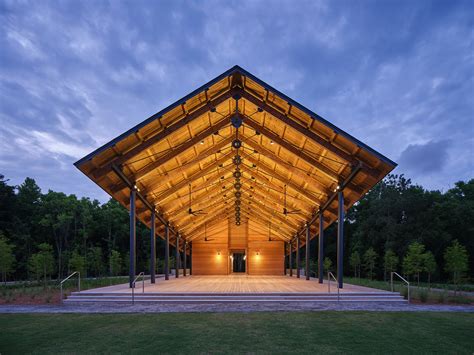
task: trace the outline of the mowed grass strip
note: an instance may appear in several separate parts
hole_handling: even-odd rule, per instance
[[[245,352],[288,353],[413,353],[461,353],[472,354],[474,350],[474,315],[464,313],[343,312],[280,312],[276,313],[178,313],[156,314],[22,314],[0,315],[0,354],[40,353],[123,353],[138,352],[167,353],[240,353]]]

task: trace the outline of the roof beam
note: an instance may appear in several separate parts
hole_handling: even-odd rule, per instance
[[[176,192],[185,187],[194,180],[204,177],[214,169],[225,162],[233,157],[233,153],[232,151],[214,161],[201,170],[196,172],[186,179],[182,180],[172,187],[161,194],[155,199],[156,203],[154,204],[158,204],[160,203],[168,198]],[[152,192],[152,190],[148,190],[143,192],[148,195]]]
[[[306,174],[291,164],[282,160],[281,158],[271,151],[258,144],[251,139],[247,139],[244,144],[248,145],[255,150],[260,154],[271,160],[276,164],[286,169],[290,173],[299,177],[305,180],[310,184],[316,186],[318,190],[328,196],[332,193],[329,188],[320,182],[311,177],[309,174]]]
[[[340,175],[335,171],[327,167],[316,159],[308,155],[304,151],[297,147],[289,143],[278,135],[255,121],[249,118],[245,119],[247,116],[243,116],[244,124],[250,127],[259,132],[299,158],[305,161],[313,166],[327,176],[337,184],[340,179]]]
[[[208,128],[201,132],[177,147],[170,152],[161,157],[142,168],[135,173],[132,178],[132,181],[139,181],[146,176],[152,172],[153,170],[171,160],[180,154],[193,147],[201,141],[210,136],[217,131],[221,129],[230,124],[229,118],[225,118],[212,125]],[[214,145],[214,149],[220,149],[226,144],[221,142]],[[226,141],[225,139],[222,141]]]
[[[379,174],[373,169],[365,165],[365,164],[355,157],[341,149],[335,146],[312,131],[307,127],[300,124],[286,115],[277,110],[267,103],[261,100],[250,93],[243,89],[240,93],[243,98],[249,101],[258,107],[259,107],[271,115],[310,139],[318,144],[327,150],[343,159],[352,165],[357,165],[362,164],[364,172],[374,178],[379,180]]]
[[[220,96],[210,101],[194,111],[188,114],[169,127],[165,127],[162,131],[140,143],[125,153],[109,160],[105,165],[99,168],[93,173],[93,177],[97,179],[111,171],[112,165],[119,166],[131,158],[139,154],[153,145],[164,139],[181,128],[185,126],[228,99],[235,95],[236,89],[232,89],[227,91]]]
[[[189,167],[194,165],[205,159],[209,158],[210,155],[218,153],[228,144],[232,142],[233,137],[228,137],[212,145],[212,146],[198,154],[198,155],[191,160],[182,164],[183,165],[187,165]],[[182,165],[179,169],[173,170],[169,172],[165,172],[161,175],[157,177],[158,183],[152,186],[153,189],[169,182],[173,180],[177,176],[182,175]],[[115,193],[120,191],[124,188],[123,184],[118,184],[110,189],[111,193]],[[176,157],[175,155],[168,160],[162,163],[164,164],[168,161]],[[143,178],[136,181],[140,182]]]
[[[282,176],[278,173],[272,169],[267,166],[263,162],[258,160],[246,153],[243,153],[246,155],[243,155],[247,160],[256,165],[258,169],[260,169],[274,178],[281,181],[281,182],[299,193],[306,198],[312,203],[319,205],[322,203],[321,198],[317,197],[312,193],[296,184],[292,181]]]

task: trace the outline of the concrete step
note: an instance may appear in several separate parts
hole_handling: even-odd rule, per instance
[[[256,297],[273,296],[308,296],[312,297],[337,296],[337,292],[333,292],[329,293],[325,292],[314,293],[294,292],[271,292],[257,293],[253,292],[245,293],[228,292],[222,293],[190,292],[148,292],[142,293],[141,290],[135,292],[135,297],[140,295],[153,296],[174,296],[178,297],[187,296],[193,297],[200,296],[208,296],[212,297],[217,296],[222,297],[224,296],[229,297],[258,296]],[[95,292],[84,291],[80,292],[72,292],[70,296],[131,296],[131,292]],[[381,291],[379,292],[341,292],[340,295],[361,296],[374,296],[399,295],[399,293],[394,293],[386,291]]]
[[[303,294],[291,293],[249,293],[245,294],[227,293],[197,293],[191,294],[187,293],[135,293],[135,302],[181,303],[215,303],[232,302],[232,303],[245,302],[334,302],[338,300],[337,293],[307,293]],[[132,298],[131,293],[120,293],[74,292],[65,300],[67,303],[76,302],[131,302]],[[396,293],[385,292],[357,293],[347,293],[340,293],[339,300],[346,302],[407,302],[402,296]]]

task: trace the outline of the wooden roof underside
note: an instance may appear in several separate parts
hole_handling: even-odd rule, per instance
[[[239,67],[234,67],[182,99],[75,163],[79,169],[124,206],[128,209],[130,189],[119,176],[118,171],[137,187],[144,198],[187,241],[204,237],[203,230],[225,219],[234,219],[234,179],[232,175],[235,169],[232,159],[237,151],[230,145],[236,136],[236,130],[231,123],[231,118],[236,114],[244,121],[237,134],[242,143],[239,153],[243,161],[240,166],[242,174],[241,220],[250,219],[267,231],[270,225],[272,236],[289,241],[333,194],[337,186],[349,176],[356,165],[361,168],[345,189],[345,209],[349,208],[397,165],[393,162],[287,97]],[[137,217],[149,226],[152,211],[137,198]],[[325,213],[325,227],[336,220],[337,201],[333,201]],[[189,186],[191,186],[192,210],[203,210],[206,214],[196,216],[188,213],[189,203]],[[286,210],[299,212],[292,214],[283,214],[286,188]],[[315,222],[314,231],[319,226]]]

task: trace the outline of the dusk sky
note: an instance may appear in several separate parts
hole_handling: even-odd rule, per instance
[[[75,161],[235,65],[239,65],[399,164],[394,173],[404,173],[425,188],[447,190],[457,181],[474,178],[474,1],[414,1],[152,1],[0,1],[0,172],[13,184],[19,184],[28,176],[34,178],[45,192],[49,189],[107,201],[107,195],[72,165]]]

